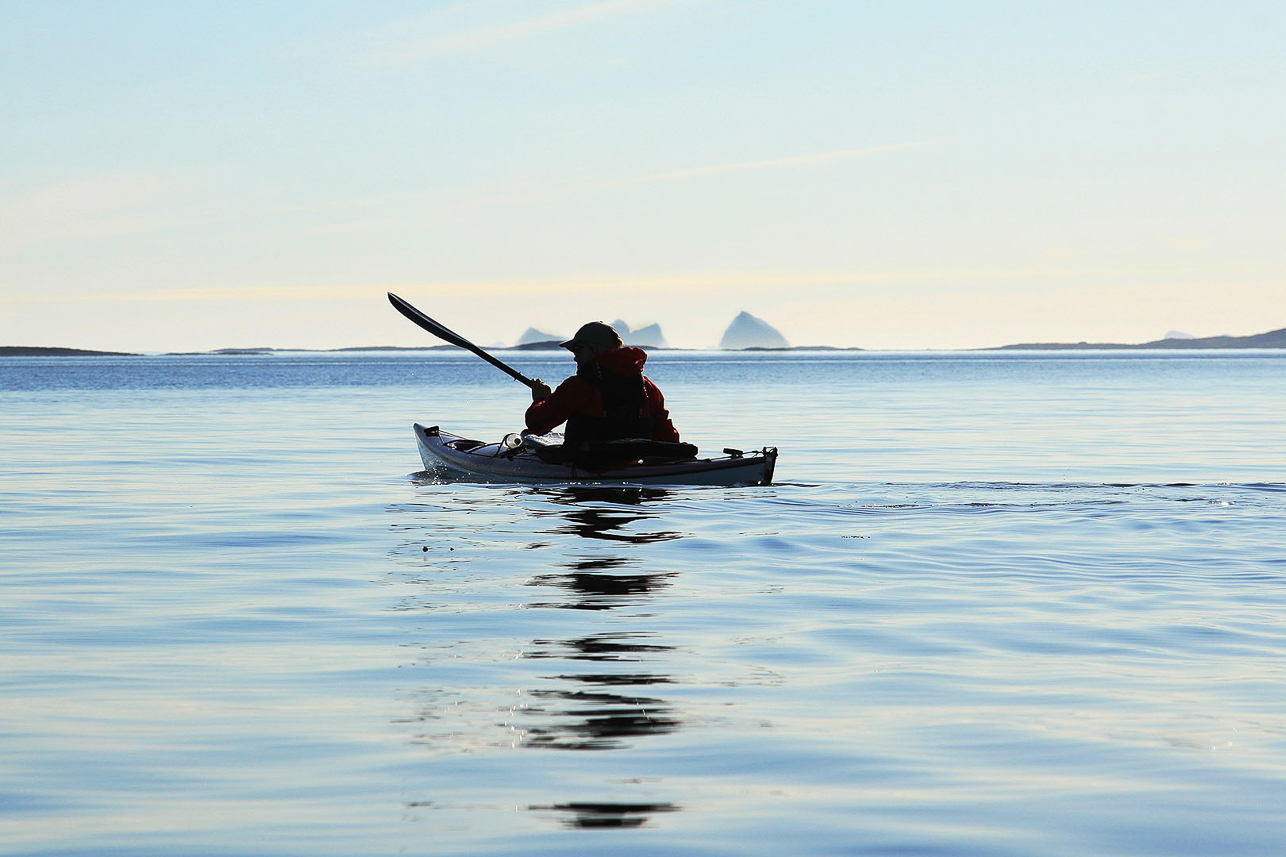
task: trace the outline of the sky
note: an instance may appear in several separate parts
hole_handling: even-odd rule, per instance
[[[1286,5],[1279,2],[946,2],[831,0],[479,0],[475,2],[81,2],[0,0],[0,344],[148,351],[437,344],[387,305],[390,290],[478,344],[514,343],[528,326],[568,335],[587,319],[659,322],[672,346],[710,348],[743,309],[775,325],[792,344],[895,349],[955,349],[1038,341],[1147,342],[1175,330],[1202,337],[1286,328]]]

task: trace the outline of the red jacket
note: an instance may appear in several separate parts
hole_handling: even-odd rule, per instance
[[[578,376],[572,376],[563,381],[547,399],[533,403],[525,413],[526,428],[537,434],[547,433],[563,423],[571,416],[578,413],[594,417],[604,416],[601,391],[588,381]],[[679,434],[671,422],[661,391],[644,375],[643,380],[645,398],[643,416],[652,418],[652,441],[679,442]],[[646,352],[639,348],[625,347],[601,354],[596,359],[603,369],[623,376],[640,375],[647,358]]]

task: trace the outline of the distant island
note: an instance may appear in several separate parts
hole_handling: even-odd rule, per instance
[[[617,319],[611,324],[621,336],[627,346],[658,349],[664,349],[669,347],[666,339],[659,324],[653,323],[637,328],[633,328],[623,320]]]
[[[533,341],[498,350],[518,350],[523,351],[546,350],[559,350],[561,347],[560,340],[556,339],[547,340]]]
[[[633,328],[626,322],[617,318],[610,324],[617,331],[626,345],[654,349],[668,349],[668,344],[659,324],[654,323],[638,328]],[[544,350],[560,348],[559,343],[569,338],[542,331],[530,326],[519,338],[513,348],[520,350]],[[496,346],[501,349],[506,346]]]
[[[60,347],[8,346],[0,346],[0,357],[13,356],[143,356],[137,353],[125,352],[105,351]]]
[[[514,346],[520,348],[527,346],[543,344],[543,343],[552,342],[556,343],[567,338],[562,336],[542,331],[530,326],[519,338]]]
[[[726,350],[769,349],[779,349],[790,348],[787,340],[775,327],[743,310],[735,317],[726,330],[720,342],[720,348]]]
[[[1286,327],[1273,331],[1249,336],[1219,336],[1199,338],[1186,336],[1170,336],[1164,339],[1138,344],[1104,343],[1031,343],[1000,346],[984,350],[1093,350],[1116,349],[1218,349],[1241,348],[1286,348]]]

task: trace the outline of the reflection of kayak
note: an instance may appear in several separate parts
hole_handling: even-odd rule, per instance
[[[776,447],[746,453],[726,449],[724,457],[704,458],[657,455],[651,445],[643,445],[637,460],[591,468],[576,463],[558,463],[557,458],[561,437],[556,434],[520,438],[513,434],[500,443],[486,443],[457,436],[433,427],[415,424],[414,431],[425,468],[452,478],[483,482],[508,483],[589,483],[726,486],[771,484],[777,453]]]

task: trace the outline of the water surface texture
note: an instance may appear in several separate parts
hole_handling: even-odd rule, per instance
[[[653,854],[1272,855],[1286,842],[1286,354],[1243,353],[654,353],[649,364],[686,439],[708,451],[780,446],[776,486],[732,489],[443,484],[422,471],[409,425],[416,420],[487,440],[518,428],[527,390],[463,352],[108,358],[5,358],[0,367],[0,853],[83,855]],[[564,355],[514,354],[517,369],[555,382],[568,372]]]

